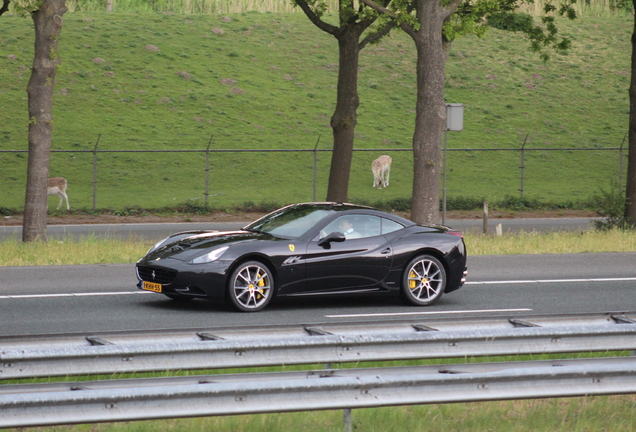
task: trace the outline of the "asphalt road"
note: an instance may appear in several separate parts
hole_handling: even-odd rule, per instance
[[[71,237],[76,238],[94,235],[100,237],[106,236],[116,238],[135,238],[153,240],[159,240],[175,232],[200,229],[231,230],[242,228],[247,223],[224,222],[226,223],[176,223],[154,224],[96,224],[74,225],[52,225],[47,227],[47,234],[50,239]],[[585,230],[590,228],[593,219],[585,218],[517,218],[515,219],[490,219],[488,225],[488,233],[494,233],[497,224],[502,224],[502,232],[530,231]],[[483,221],[479,219],[459,219],[447,221],[446,225],[462,231],[475,230],[479,232],[483,232]],[[22,226],[0,226],[0,241],[12,237],[21,238]]]
[[[469,281],[462,289],[442,297],[437,304],[423,308],[403,305],[398,299],[386,296],[283,299],[274,302],[263,312],[247,314],[228,311],[223,305],[199,300],[184,304],[173,302],[162,295],[137,290],[134,264],[30,267],[0,267],[0,315],[4,335],[68,333],[147,329],[193,328],[241,325],[262,325],[384,319],[415,317],[424,323],[427,317],[458,317],[491,315],[520,316],[531,314],[561,314],[636,310],[636,253],[604,253],[596,254],[486,256],[469,257]]]

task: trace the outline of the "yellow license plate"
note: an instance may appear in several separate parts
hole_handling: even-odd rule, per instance
[[[144,281],[143,280],[142,288],[145,290],[161,293],[162,291],[162,286],[161,284]]]

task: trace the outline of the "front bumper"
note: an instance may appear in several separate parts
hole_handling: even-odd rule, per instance
[[[142,281],[161,284],[161,294],[197,298],[207,298],[217,300],[224,300],[225,296],[228,271],[231,264],[229,261],[216,261],[211,263],[194,265],[178,260],[168,258],[160,261],[139,261],[136,266],[137,277],[139,281],[137,287],[142,290]]]

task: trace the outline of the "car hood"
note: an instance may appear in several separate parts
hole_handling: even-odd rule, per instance
[[[147,254],[143,259],[147,261],[154,261],[167,258],[171,258],[184,261],[188,261],[215,248],[241,243],[260,240],[267,240],[272,239],[271,235],[263,233],[258,233],[241,230],[237,231],[216,232],[208,231],[181,233],[173,235],[174,241],[167,240],[162,246]]]

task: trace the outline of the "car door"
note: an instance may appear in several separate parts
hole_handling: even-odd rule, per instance
[[[346,289],[360,289],[377,285],[380,281],[384,280],[388,273],[392,262],[393,250],[385,237],[381,235],[381,225],[379,217],[371,215],[346,215],[335,220],[324,231],[309,242],[305,256],[306,274],[306,291],[312,292],[319,291],[340,291]],[[337,227],[342,226],[342,218],[348,218],[353,225],[356,236],[347,238],[341,242],[332,242],[320,245],[319,240],[332,231],[340,232]]]

